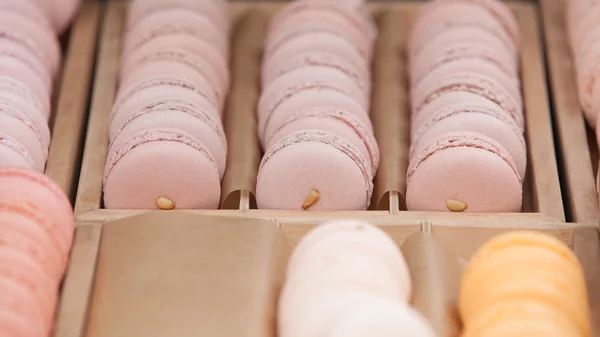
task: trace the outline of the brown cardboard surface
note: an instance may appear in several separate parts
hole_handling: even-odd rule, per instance
[[[376,57],[373,67],[373,89],[371,117],[380,151],[381,163],[374,182],[375,187],[372,199],[371,207],[380,210],[386,208],[387,196],[390,192],[394,191],[401,195],[399,209],[406,209],[403,195],[406,189],[406,175],[408,164],[408,155],[410,128],[410,113],[408,105],[407,84],[407,73],[404,49],[407,32],[403,18],[403,13],[395,9],[391,9],[380,16],[377,20],[380,33],[376,46]]]
[[[269,20],[260,11],[251,11],[241,18],[234,29],[232,56],[232,85],[229,96],[225,116],[225,129],[228,141],[227,170],[222,183],[221,209],[236,209],[240,208],[241,191],[247,191],[253,196],[255,192],[258,169],[262,154],[256,130],[258,125],[256,112],[260,91],[260,64],[262,57],[263,42]]]
[[[412,304],[431,324],[438,336],[454,337],[459,335],[460,329],[460,319],[456,310],[462,270],[457,256],[444,248],[439,241],[431,232],[431,224],[427,223],[423,231],[413,234],[403,243],[401,248],[411,271],[413,289]]]
[[[143,215],[106,223],[103,228],[86,337],[157,336],[237,336],[262,337],[274,334],[274,307],[278,276],[277,258],[279,254],[278,227],[276,223],[263,220],[200,216],[177,212],[164,212],[159,214]]]

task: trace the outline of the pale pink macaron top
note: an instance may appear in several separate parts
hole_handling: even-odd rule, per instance
[[[495,141],[490,138],[478,133],[461,131],[442,135],[423,151],[411,160],[407,176],[407,206],[409,210],[449,211],[447,204],[449,200],[455,200],[465,204],[468,212],[519,212],[522,204],[522,181],[515,163],[506,149]]]
[[[35,161],[26,149],[12,137],[0,131],[0,158],[3,158],[0,162],[0,169],[9,168],[16,168],[37,169]]]
[[[219,174],[217,165],[213,156],[207,148],[192,136],[180,130],[162,127],[143,130],[132,136],[118,147],[113,147],[107,158],[104,175],[104,201],[107,208],[136,209],[158,209],[157,200],[162,197],[167,198],[173,202],[176,209],[216,209],[219,203],[221,191]]]

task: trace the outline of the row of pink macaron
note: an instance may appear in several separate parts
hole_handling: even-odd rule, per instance
[[[265,153],[261,163],[257,183],[257,202],[260,209],[304,209],[319,210],[366,209],[369,205],[373,187],[372,180],[378,166],[379,153],[369,116],[371,79],[370,71],[376,28],[365,10],[366,4],[361,1],[339,1],[296,0],[279,11],[272,20],[267,33],[262,66],[262,91],[258,106],[258,135]]]
[[[519,44],[518,24],[507,6],[496,0],[469,1],[465,0],[436,0],[428,3],[421,12],[412,31],[408,48],[410,64],[412,116],[410,162],[407,177],[407,206],[409,210],[497,212],[519,212],[522,204],[522,183],[526,170],[526,153],[523,106],[520,88],[518,56]]]
[[[278,337],[324,336],[339,337],[364,336],[397,336],[432,337],[436,335],[429,322],[409,304],[412,293],[411,275],[406,260],[396,244],[387,234],[378,228],[360,221],[335,221],[323,224],[310,232],[299,242],[289,259],[286,276],[286,281],[279,298],[278,313]]]
[[[70,202],[62,190],[43,174],[34,170],[26,169],[5,168],[0,170],[0,330],[3,336],[20,337],[48,336],[52,331],[60,284],[66,268],[73,238],[74,224],[73,213]]]
[[[45,7],[54,1],[12,0],[0,0],[0,167],[24,167],[44,171],[50,140],[50,132],[48,123],[51,113],[51,98],[54,81],[59,72],[61,60],[61,52],[57,32],[62,32],[70,21],[77,8],[78,1],[57,2],[57,7]]]
[[[576,77],[578,88],[579,100],[587,122],[591,127],[596,128],[598,116],[600,113],[600,83],[598,74],[600,70],[600,45],[599,41],[600,33],[600,7],[596,1],[588,0],[571,0],[566,3],[566,13],[567,31],[570,41],[573,58],[576,70]]]
[[[587,123],[595,130],[597,140],[600,145],[600,128],[598,128],[598,119],[600,115],[600,66],[600,44],[599,40],[600,34],[600,7],[597,1],[587,0],[571,0],[566,3],[566,14],[567,32],[570,40],[572,59],[573,57],[576,73],[576,81],[578,88],[579,101]],[[597,191],[600,191],[600,171],[596,180],[597,184]]]
[[[130,6],[121,59],[119,89],[111,114],[109,151],[106,164],[104,184],[104,201],[107,208],[149,209],[154,208],[217,208],[220,198],[220,183],[225,171],[227,147],[221,116],[229,86],[229,16],[227,4],[224,0],[213,1],[133,0]]]

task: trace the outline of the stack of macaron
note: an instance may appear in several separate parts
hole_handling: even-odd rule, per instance
[[[566,19],[568,35],[570,39],[574,63],[576,70],[579,99],[585,118],[590,126],[595,127],[600,110],[600,81],[598,81],[600,70],[600,8],[597,1],[587,0],[570,0],[565,2],[567,11]]]
[[[49,336],[53,326],[54,315],[58,299],[60,283],[66,267],[73,238],[74,220],[70,203],[64,193],[48,178],[39,172],[27,169],[4,168],[0,172],[0,335],[14,337],[36,337]]]
[[[50,142],[49,120],[51,113],[51,99],[54,81],[59,72],[61,64],[61,50],[57,35],[62,33],[72,18],[78,6],[78,1],[50,0],[0,0],[0,167],[16,167],[33,169],[43,172],[45,168]]]
[[[258,135],[265,154],[260,165],[256,193],[258,207],[264,209],[357,210],[369,207],[373,186],[372,180],[379,163],[379,151],[369,116],[371,77],[370,67],[377,31],[362,1],[310,0],[297,0],[287,5],[274,16],[268,29],[262,65],[262,92],[258,105]]]
[[[227,2],[223,0],[200,1],[186,0],[133,0],[130,5],[122,50],[118,93],[110,117],[110,142],[104,175],[104,200],[106,208],[135,209],[214,209],[218,207],[221,191],[220,183],[225,171],[227,151],[227,144],[223,127],[222,116],[230,78],[228,70],[230,22]]]
[[[459,309],[464,325],[463,337],[509,337],[513,336],[544,337],[549,336],[572,337],[591,337],[591,326],[584,272],[576,256],[565,244],[554,237],[537,232],[519,231],[497,236],[481,247],[469,263],[462,280],[459,303]]]
[[[278,309],[278,337],[366,337],[370,336],[387,337],[407,336],[420,337],[434,337],[435,333],[429,323],[415,310],[408,305],[412,290],[410,274],[405,259],[394,241],[378,228],[360,221],[334,221],[320,226],[308,233],[299,243],[289,259],[285,283],[280,297]]]
[[[522,185],[526,170],[527,155],[524,133],[524,117],[519,74],[519,29],[515,18],[507,6],[496,0],[434,0],[425,5],[412,29],[408,45],[412,109],[410,161],[407,177],[406,203],[409,210],[436,211],[519,212],[522,204]]]

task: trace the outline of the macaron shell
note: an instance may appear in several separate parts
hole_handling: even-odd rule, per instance
[[[118,148],[114,148],[109,155],[105,171],[104,194],[104,200],[106,208],[129,209],[157,209],[156,200],[161,197],[166,197],[173,201],[177,209],[217,209],[220,198],[220,179],[218,170],[214,160],[208,150],[191,137],[181,132],[164,128],[148,130],[138,134]]]
[[[422,81],[433,81],[437,78],[440,79],[453,73],[467,73],[484,74],[498,83],[504,89],[510,93],[511,97],[518,101],[521,96],[520,83],[517,77],[507,73],[497,66],[496,63],[488,61],[484,59],[474,58],[470,58],[466,59],[460,59],[444,63],[433,69],[430,69],[428,73],[421,78]]]
[[[508,155],[508,151],[494,141],[481,135],[474,135],[466,132],[462,135],[441,137],[423,152],[411,161],[407,181],[407,204],[408,210],[448,211],[446,204],[449,199],[457,200],[466,204],[468,212],[519,212],[522,204],[522,183],[514,164]]]
[[[26,124],[32,128],[35,129],[39,139],[45,150],[44,152],[46,157],[50,142],[50,132],[48,122],[44,116],[42,111],[37,108],[32,102],[28,101],[27,97],[16,94],[18,93],[0,89],[0,109],[2,109],[2,113],[10,114],[12,116],[20,119]]]
[[[30,170],[12,168],[0,170],[0,195],[13,195],[26,200],[37,206],[42,214],[58,226],[56,235],[60,238],[64,245],[66,254],[70,248],[72,241],[74,230],[74,221],[73,210],[69,200],[63,191],[49,178],[42,173]]]
[[[426,4],[421,12],[412,29],[409,38],[409,49],[418,53],[431,40],[437,35],[448,29],[453,29],[459,26],[473,26],[482,28],[490,31],[504,40],[509,39],[508,34],[501,22],[495,19],[493,14],[484,8],[470,4],[466,2],[456,1],[442,4],[435,1]]]
[[[194,68],[186,64],[172,61],[155,61],[157,62],[146,63],[136,68],[136,70],[131,72],[127,78],[122,78],[121,87],[127,89],[139,83],[156,81],[158,82],[163,81],[188,88],[189,90],[193,90],[206,97],[219,112],[224,99],[220,91],[210,84],[208,79]]]
[[[135,72],[138,67],[147,63],[154,62],[158,62],[164,65],[168,61],[182,63],[193,69],[193,71],[200,73],[215,89],[213,89],[219,96],[223,96],[229,85],[229,79],[221,74],[216,69],[215,63],[204,55],[211,55],[211,51],[205,50],[202,55],[196,55],[191,51],[179,46],[174,46],[166,50],[166,45],[157,39],[157,41],[152,41],[135,50],[122,64],[120,74],[122,80],[131,77],[131,73]],[[189,43],[193,43],[194,39],[188,39]],[[213,52],[218,54],[216,48]]]
[[[41,59],[25,46],[13,40],[3,39],[0,43],[0,54],[16,58],[32,69],[35,74],[41,78],[47,88],[52,89],[53,81],[52,75]]]
[[[411,124],[411,139],[414,139],[416,133],[422,125],[433,118],[442,111],[452,106],[463,105],[466,101],[470,105],[480,106],[498,110],[500,107],[494,102],[478,94],[465,91],[456,91],[447,93],[432,101],[424,105],[422,109],[418,112],[413,112]]]
[[[365,209],[369,206],[372,189],[372,174],[369,166],[358,150],[354,149],[348,142],[332,134],[316,132],[292,134],[284,139],[274,147],[263,157],[257,181],[257,197],[258,207],[262,209],[273,209],[300,210],[306,198],[314,189],[320,193],[320,200],[312,206],[310,210],[354,210]],[[344,177],[344,179],[332,179],[332,177]]]
[[[350,78],[362,90],[370,92],[371,84],[370,75],[365,67],[360,64],[354,64],[342,57],[330,53],[315,51],[308,51],[295,56],[290,59],[271,59],[269,65],[262,68],[262,84],[263,90],[277,78],[287,73],[306,66],[324,67],[335,68],[347,74]]]
[[[546,304],[535,301],[512,300],[507,302],[496,305],[483,312],[478,321],[468,324],[465,328],[463,337],[472,337],[489,336],[493,337],[512,336],[525,333],[526,336],[537,337],[571,337],[582,336],[576,325],[567,319],[556,309]]]
[[[153,1],[132,1],[128,9],[128,19],[127,25],[129,29],[133,28],[139,21],[144,19],[145,17],[154,13],[163,11],[170,8],[182,8],[200,13],[205,15],[212,20],[214,24],[218,26],[223,32],[228,32],[230,28],[230,18],[229,7],[224,0],[208,1],[171,0],[155,0]]]
[[[225,137],[220,125],[214,121],[210,121],[210,116],[206,114],[204,116],[197,114],[192,114],[193,110],[179,110],[174,105],[172,109],[165,105],[162,109],[160,106],[152,111],[148,111],[129,121],[116,135],[111,143],[111,147],[119,147],[131,137],[136,134],[147,129],[165,127],[180,130],[191,136],[204,145],[214,158],[217,165],[220,177],[223,177],[225,170],[227,151],[224,138]]]
[[[352,43],[340,35],[331,32],[323,31],[308,34],[296,35],[287,40],[279,45],[277,49],[265,55],[263,62],[270,63],[276,59],[288,59],[305,51],[311,50],[330,53],[347,59],[351,62],[355,64],[366,66],[368,65],[367,61]]]
[[[356,120],[353,124],[351,120],[326,115],[312,114],[306,112],[300,114],[281,127],[272,137],[267,136],[268,142],[264,148],[269,149],[288,135],[297,132],[305,130],[319,130],[333,133],[349,141],[367,158],[369,158],[372,164],[372,171],[376,173],[379,163],[379,149],[372,133],[366,127],[362,126]]]
[[[29,168],[39,170],[43,170],[43,168],[37,167],[35,160],[26,148],[11,136],[4,132],[0,131],[0,167],[4,168],[15,167]]]
[[[20,43],[28,47],[35,55],[39,55],[53,75],[57,74],[61,61],[61,54],[60,45],[56,35],[51,28],[47,28],[26,16],[19,16],[6,12],[0,12],[0,33],[7,38]]]
[[[50,95],[39,96],[34,93],[30,87],[21,81],[13,77],[2,75],[0,75],[0,92],[5,93],[10,93],[11,97],[18,101],[17,103],[24,105],[33,105],[36,111],[39,111],[46,121],[50,118],[51,111],[50,106]]]
[[[214,72],[218,73],[219,80],[227,85],[223,87],[229,87],[230,76],[229,75],[229,67],[227,59],[223,58],[220,51],[213,45],[209,42],[199,37],[187,34],[183,32],[175,32],[154,37],[145,44],[137,48],[129,54],[121,57],[122,63],[121,71],[124,76],[131,69],[126,66],[127,62],[132,61],[142,55],[150,55],[158,50],[162,53],[177,52],[189,52],[205,60],[211,67]]]
[[[527,153],[524,140],[517,125],[513,123],[513,127],[510,126],[509,122],[499,119],[491,115],[479,112],[459,113],[437,121],[429,126],[419,137],[415,137],[411,146],[411,156],[415,153],[422,153],[429,144],[436,139],[446,133],[459,131],[478,132],[487,136],[496,141],[506,149],[517,166],[519,175],[525,177],[527,161]]]
[[[331,106],[349,113],[359,119],[363,124],[367,125],[371,124],[367,111],[349,92],[337,85],[324,83],[309,83],[303,86],[293,87],[283,91],[278,95],[276,100],[272,100],[275,104],[262,103],[267,102],[271,99],[265,95],[261,96],[261,100],[259,103],[259,125],[258,132],[262,143],[265,144],[267,135],[266,127],[282,125],[286,121],[295,113],[301,110],[316,107],[324,107]]]
[[[459,26],[441,32],[432,38],[428,43],[429,46],[447,46],[455,44],[467,42],[485,45],[504,46],[497,51],[501,51],[505,50],[508,55],[516,55],[516,47],[512,41],[505,40],[492,32],[481,27],[473,26]],[[426,55],[427,48],[434,48],[432,47],[423,47],[422,49],[409,51],[409,55],[411,63],[423,55]]]
[[[34,165],[38,170],[43,171],[46,163],[47,148],[43,147],[43,145],[35,132],[26,124],[22,120],[12,116],[4,112],[0,103],[0,136],[5,135],[9,136],[24,147],[33,160]]]
[[[182,82],[169,83],[160,81],[153,83],[140,83],[131,89],[130,93],[123,93],[116,101],[111,112],[110,134],[112,134],[125,125],[126,122],[135,114],[142,110],[145,106],[160,104],[171,100],[175,100],[189,103],[197,107],[202,111],[210,112],[214,113],[215,118],[219,118],[219,112],[212,102],[205,96],[195,91],[177,84]]]
[[[229,47],[227,33],[220,30],[205,14],[187,10],[184,8],[172,7],[160,11],[149,14],[142,19],[129,31],[125,38],[123,48],[123,57],[124,59],[134,50],[158,36],[169,35],[175,33],[184,33],[204,40],[217,47],[224,59],[229,59]]]
[[[430,325],[420,314],[405,303],[398,302],[385,298],[374,298],[373,302],[365,305],[355,307],[352,311],[348,312],[340,321],[335,324],[328,336],[335,337],[360,337],[367,336],[390,337],[402,336],[435,337],[436,335],[433,329]]]

